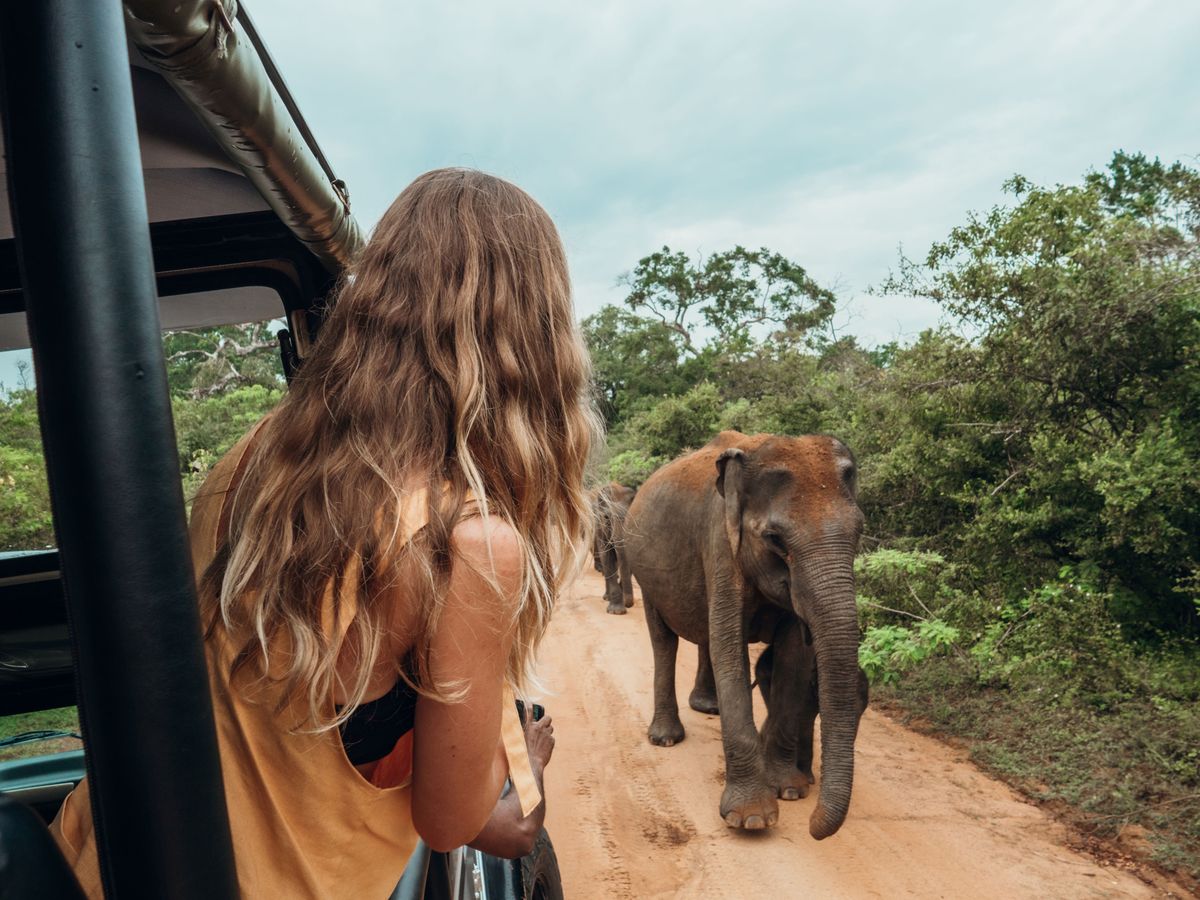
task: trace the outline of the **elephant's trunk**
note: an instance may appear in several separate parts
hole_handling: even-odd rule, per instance
[[[810,621],[816,655],[821,732],[821,772],[819,801],[810,818],[810,834],[819,841],[839,831],[847,813],[852,790],[854,766],[854,748],[859,719],[858,670],[857,654],[859,641],[851,550],[829,550],[818,556],[809,555],[810,562],[799,575],[805,581],[812,599]]]

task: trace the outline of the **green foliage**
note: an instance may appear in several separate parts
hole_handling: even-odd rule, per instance
[[[44,462],[39,452],[0,445],[0,551],[38,549],[54,546],[55,541]]]
[[[1181,369],[1195,358],[1200,280],[1196,226],[1200,219],[1200,174],[1179,165],[1168,168],[1139,156],[1117,154],[1108,172],[1091,174],[1082,185],[1041,189],[1016,176],[1005,187],[1018,203],[974,216],[931,249],[923,267],[908,263],[895,287],[934,298],[983,333],[975,376],[994,383],[1015,382],[1025,388],[1014,400],[1014,419],[1042,421],[1048,416],[1065,424],[1065,430],[1097,435],[1121,434],[1157,417],[1180,385]]]
[[[173,405],[178,430],[182,433],[178,442],[181,461],[192,458],[196,452],[206,450],[221,456],[252,425],[275,405],[283,396],[282,388],[254,385],[236,389],[224,394],[194,402],[176,401]]]
[[[920,663],[932,654],[956,648],[960,638],[960,628],[949,621],[963,600],[962,594],[951,585],[957,569],[936,552],[882,548],[856,558],[855,571],[859,591],[857,600],[864,633],[859,652],[860,665],[873,683],[895,684],[903,672]]]
[[[711,382],[704,382],[680,396],[665,397],[650,407],[634,415],[627,424],[625,431],[632,443],[650,456],[670,459],[685,449],[701,447],[716,433],[723,404],[717,388]]]
[[[950,648],[958,638],[958,630],[939,619],[922,620],[913,627],[890,625],[867,628],[859,647],[859,664],[872,683],[892,684],[899,680],[901,674],[937,652]]]
[[[35,391],[26,387],[0,394],[0,551],[40,549],[53,546],[55,542],[47,481],[38,425]]]
[[[686,391],[706,372],[706,360],[685,360],[679,345],[678,334],[659,321],[648,319],[612,305],[583,320],[582,327],[583,335],[591,353],[594,379],[599,407],[609,425],[625,419],[645,400]]]
[[[834,312],[835,296],[812,280],[801,266],[767,249],[749,250],[741,246],[692,262],[687,255],[666,247],[640,260],[634,270],[621,279],[630,290],[625,303],[633,310],[644,310],[677,336],[682,349],[694,356],[701,354],[701,341],[697,333],[702,325],[709,334],[707,346],[713,353],[738,356],[750,351],[760,341],[764,329],[774,328],[797,336],[828,321]]]
[[[1129,699],[1131,686],[1129,678],[1133,656],[1132,645],[1123,638],[1120,625],[1110,613],[1111,596],[1084,584],[1067,568],[1060,579],[1041,586],[1022,599],[998,622],[993,624],[971,650],[971,656],[978,662],[981,681],[1027,691],[1050,686],[1046,701],[1066,703],[1078,701],[1104,710]]]
[[[613,456],[607,463],[607,479],[635,489],[641,486],[652,473],[667,461],[664,457],[648,456],[638,450],[627,450]]]
[[[277,404],[283,392],[283,378],[269,322],[239,326],[228,326],[194,332],[175,332],[164,336],[181,473],[186,497],[190,498],[216,460],[258,419]],[[0,551],[48,548],[56,544],[39,429],[36,394],[32,388],[22,387],[0,393]]]
[[[933,334],[896,354],[884,373],[884,391],[895,385],[896,407],[878,418],[886,441],[864,480],[864,501],[890,536],[920,538],[1012,589],[1032,589],[1066,563],[1096,565],[1098,586],[1112,594],[1114,614],[1143,632],[1195,630],[1200,497],[1195,462],[1200,455],[1200,430],[1191,422],[1200,392],[1200,175],[1187,168],[1118,153],[1107,171],[1090,174],[1081,185],[1044,189],[1016,177],[1007,186],[1016,203],[974,217],[933,248],[923,264],[907,262],[888,288],[935,298],[980,335],[972,344]]]
[[[946,593],[948,578],[955,569],[938,552],[881,548],[856,559],[855,571],[861,590],[887,597],[893,602],[906,603],[908,593],[922,606],[922,597],[934,604],[938,595]]]
[[[610,428],[617,428],[662,397],[680,396],[706,381],[723,381],[768,345],[790,347],[829,320],[834,308],[834,294],[816,284],[799,265],[765,248],[755,251],[740,247],[693,261],[685,254],[665,248],[640,260],[634,270],[621,278],[629,290],[624,309],[610,305],[583,321],[583,333],[592,357],[598,403]]]
[[[281,388],[283,380],[277,342],[274,333],[281,323],[273,321],[216,327],[202,330],[169,332],[164,337],[164,351],[167,363],[168,379],[173,395],[198,399],[218,395],[238,387],[256,385],[268,388]]]

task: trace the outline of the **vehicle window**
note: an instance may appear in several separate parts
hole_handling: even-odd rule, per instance
[[[285,325],[283,318],[267,318],[249,322],[180,328],[164,332],[164,350],[177,438],[180,475],[188,503],[212,466],[250,426],[278,402],[285,387],[276,334]],[[38,419],[36,382],[28,349],[15,349],[0,353],[0,557],[19,557],[30,551],[54,549],[55,539]],[[75,706],[0,717],[0,762],[81,749],[80,727]],[[0,634],[0,678],[5,667],[19,668],[23,654],[32,647],[39,652],[67,652],[65,630],[58,628],[25,628]],[[274,310],[282,311],[282,304],[273,290]],[[261,301],[247,311],[262,311]],[[228,310],[215,313],[228,319]]]
[[[213,464],[249,426],[277,403],[285,386],[275,334],[284,325],[281,319],[168,331],[163,338],[179,452],[180,474],[189,498]],[[38,423],[35,379],[27,349],[0,353],[0,488],[0,552],[51,549],[54,545],[53,525]]]
[[[276,335],[285,324],[280,319],[197,330],[174,331],[165,335],[164,344],[185,498],[189,501],[214,463],[260,418],[280,401],[285,384]]]
[[[76,706],[0,717],[0,762],[82,749],[83,745]]]
[[[54,545],[53,526],[38,424],[36,397],[28,351],[11,351],[0,355],[0,420],[0,551],[47,549]]]

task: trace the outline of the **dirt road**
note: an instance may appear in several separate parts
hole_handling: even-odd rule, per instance
[[[1065,848],[1066,830],[1005,786],[984,776],[956,751],[868,710],[857,743],[855,788],[848,821],[837,835],[818,844],[809,837],[806,824],[817,795],[781,805],[780,824],[767,832],[749,833],[728,829],[716,813],[724,776],[718,719],[691,711],[685,704],[695,669],[695,647],[681,642],[677,678],[686,740],[673,748],[652,747],[644,735],[652,709],[650,648],[640,600],[624,618],[605,615],[602,578],[589,571],[557,608],[542,656],[542,673],[553,695],[545,700],[555,720],[558,743],[547,774],[548,826],[556,846],[568,900],[587,898],[1085,898],[1169,896],[1131,875]]]

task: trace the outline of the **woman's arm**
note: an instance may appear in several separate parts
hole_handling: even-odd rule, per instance
[[[470,842],[469,846],[499,858],[516,859],[531,853],[544,822],[546,808],[543,772],[553,752],[555,742],[551,717],[547,716],[538,722],[526,722],[525,733],[532,773],[543,799],[529,816],[523,816],[520,800],[514,789],[500,799],[483,830]]]
[[[459,523],[452,536],[455,560],[440,622],[430,648],[430,671],[436,683],[464,689],[461,701],[444,703],[422,696],[417,703],[414,730],[412,813],[416,830],[433,850],[445,851],[467,843],[480,832],[493,810],[507,774],[507,760],[500,740],[501,706],[505,669],[513,638],[511,628],[522,579],[521,550],[511,527],[495,517],[487,522],[474,517]]]

